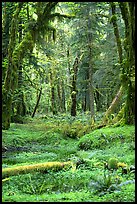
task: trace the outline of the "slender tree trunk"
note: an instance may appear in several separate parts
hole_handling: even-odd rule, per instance
[[[103,118],[103,123],[106,123],[110,114],[114,111],[115,108],[118,104],[121,98],[123,91],[123,87],[121,86],[118,92],[113,100],[111,104],[107,110]]]
[[[60,84],[61,86],[60,80],[58,78],[57,86],[58,100],[58,111],[61,112],[62,112],[62,98],[61,95],[62,97],[61,93],[61,89]]]
[[[32,119],[34,117],[39,104],[42,93],[42,87],[41,87],[37,100],[37,102],[35,106],[34,110],[32,114]]]
[[[101,105],[100,94],[98,90],[98,84],[96,87],[95,95],[94,95],[96,106],[96,111],[100,111]]]
[[[78,61],[78,56],[77,58],[76,56],[75,61],[73,65],[73,71],[72,69],[73,75],[72,80],[71,95],[72,102],[71,109],[71,116],[76,116],[76,104],[77,102],[76,97],[77,93],[76,82],[77,78],[78,66],[79,62]]]
[[[88,35],[88,39],[89,55],[89,92],[90,102],[90,106],[91,118],[95,119],[94,118],[94,95],[93,80],[93,72],[92,57],[92,41],[91,26],[91,20],[89,16],[88,23],[88,33],[89,31]]]
[[[62,93],[62,108],[63,112],[66,112],[66,103],[65,94],[64,81],[62,79],[61,83]]]
[[[55,83],[54,82],[52,70],[50,72],[50,78],[51,92],[51,107],[53,115],[57,114],[56,104],[55,93]]]

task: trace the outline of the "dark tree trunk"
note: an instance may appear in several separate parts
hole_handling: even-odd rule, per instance
[[[41,87],[37,100],[34,110],[32,114],[32,119],[34,117],[39,104],[42,93],[42,87]]]
[[[90,108],[91,118],[95,119],[94,118],[94,95],[93,80],[93,71],[92,56],[92,40],[91,25],[91,19],[89,16],[88,21],[88,26],[87,24],[88,28],[88,37],[87,35],[88,40],[89,56],[89,90],[90,104]]]
[[[78,61],[78,56],[77,58],[76,56],[75,61],[73,65],[73,72],[72,70],[73,74],[72,80],[71,95],[72,102],[71,109],[71,116],[76,116],[76,102],[77,104],[76,96],[77,92],[76,83],[77,78],[78,66],[79,62]]]

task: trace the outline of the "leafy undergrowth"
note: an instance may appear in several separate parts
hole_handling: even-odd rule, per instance
[[[2,164],[3,168],[52,161],[72,161],[76,165],[76,169],[70,168],[57,171],[49,170],[45,172],[35,172],[22,175],[23,174],[12,176],[3,182],[2,192],[3,202],[83,202],[135,202],[135,174],[129,171],[126,174],[122,173],[121,167],[114,171],[104,169],[104,162],[107,162],[110,158],[115,157],[120,161],[128,165],[128,167],[135,164],[135,146],[134,142],[135,138],[135,130],[134,126],[112,127],[103,128],[98,130],[91,131],[88,127],[88,134],[84,133],[82,137],[74,134],[72,137],[64,133],[69,132],[74,132],[81,127],[81,132],[83,131],[82,127],[90,126],[85,118],[79,118],[77,121],[71,118],[52,118],[34,119],[27,123],[23,124],[11,124],[10,130],[4,130],[2,139],[4,145],[9,149],[3,155],[3,159]]]

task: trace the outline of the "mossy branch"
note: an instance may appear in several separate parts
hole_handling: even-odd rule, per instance
[[[51,14],[49,15],[50,19],[57,17],[60,19],[63,18],[69,18],[70,19],[76,17],[73,15],[63,14],[57,13],[53,13],[55,14]]]
[[[62,168],[72,166],[72,162],[68,161],[69,162],[48,162],[36,164],[30,165],[21,166],[6,168],[2,169],[2,178],[6,178],[7,177],[16,175],[21,174],[29,173],[35,171],[42,171],[51,169],[54,170],[64,169]]]

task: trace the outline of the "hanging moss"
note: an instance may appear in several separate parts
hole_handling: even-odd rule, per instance
[[[26,55],[31,53],[33,51],[34,43],[32,39],[32,34],[31,36],[30,32],[28,32],[20,44],[18,45],[13,53],[12,61],[13,67],[13,71],[12,78],[14,79],[13,82],[13,88],[12,86],[13,90],[17,87],[18,80],[17,82],[18,76],[18,71],[19,67],[23,60]]]

